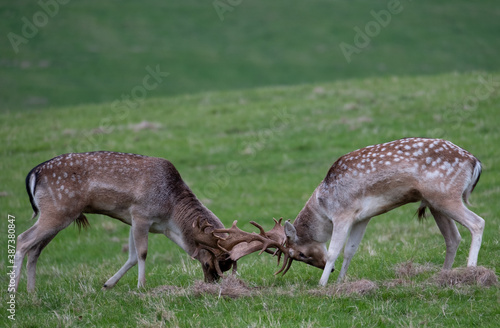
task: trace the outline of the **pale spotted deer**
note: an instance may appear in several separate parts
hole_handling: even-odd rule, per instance
[[[481,163],[472,154],[448,141],[437,139],[415,138],[406,138],[357,150],[340,157],[332,166],[324,179],[313,193],[293,223],[286,222],[284,227],[289,260],[288,268],[294,259],[324,269],[319,285],[326,285],[336,260],[344,247],[344,260],[337,280],[342,281],[364,234],[367,225],[371,218],[408,203],[420,201],[419,216],[423,216],[426,208],[429,208],[445,240],[446,254],[443,269],[451,269],[461,237],[454,221],[460,223],[470,231],[472,237],[467,266],[476,266],[485,223],[483,219],[468,209],[465,205],[481,174]],[[328,240],[330,245],[326,247]]]
[[[131,154],[111,152],[92,152],[88,153],[71,153],[58,156],[33,168],[26,177],[26,186],[30,201],[34,211],[33,219],[39,214],[39,218],[33,226],[18,236],[15,259],[16,275],[16,291],[18,286],[24,257],[28,254],[27,267],[27,289],[32,292],[35,287],[36,263],[41,252],[58,232],[75,222],[81,227],[89,225],[84,213],[92,213],[103,214],[117,219],[131,226],[129,238],[129,258],[120,270],[104,284],[104,289],[113,287],[127,271],[138,263],[138,287],[145,286],[145,265],[149,232],[164,234],[202,264],[205,280],[210,282],[218,279],[223,271],[228,270],[237,263],[230,258],[231,254],[218,254],[216,259],[213,253],[199,246],[199,240],[217,243],[218,239],[211,233],[215,229],[223,229],[223,225],[215,215],[200,202],[185,183],[172,163],[164,159]],[[200,226],[199,222],[203,222],[205,226]]]
[[[429,208],[445,240],[446,248],[446,255],[443,269],[451,269],[461,237],[454,221],[459,222],[471,232],[472,240],[467,265],[476,267],[484,226],[484,220],[465,207],[464,203],[468,204],[468,199],[479,179],[481,172],[481,163],[472,154],[448,141],[438,139],[408,138],[359,149],[343,156],[334,163],[325,178],[316,189],[293,223],[286,221],[284,227],[277,224],[269,235],[261,234],[275,243],[269,243],[264,247],[277,248],[275,254],[286,254],[282,268],[277,273],[286,273],[294,260],[301,261],[324,270],[319,283],[325,286],[343,247],[344,258],[338,281],[342,281],[346,274],[349,264],[357,249],[370,219],[405,204],[413,202],[421,202],[418,212],[420,218],[425,215],[425,209]],[[218,231],[233,234],[243,242],[247,236],[237,231],[223,229]],[[280,247],[283,240],[286,247]],[[327,251],[326,244],[331,241]]]

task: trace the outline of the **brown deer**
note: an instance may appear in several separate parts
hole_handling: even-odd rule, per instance
[[[446,248],[446,255],[443,269],[451,269],[461,238],[454,221],[463,225],[471,232],[472,240],[467,265],[476,266],[485,223],[483,219],[468,209],[465,205],[481,174],[481,162],[470,153],[448,141],[438,139],[406,138],[357,150],[340,157],[332,166],[324,179],[313,193],[293,223],[286,221],[283,231],[273,227],[274,232],[281,232],[287,248],[277,247],[277,254],[285,254],[285,263],[279,272],[286,273],[294,260],[301,261],[324,270],[319,284],[325,286],[343,247],[344,257],[342,267],[338,277],[339,282],[344,279],[349,265],[358,247],[371,218],[408,203],[421,201],[418,213],[420,218],[424,217],[426,208],[429,208],[445,240]],[[281,240],[275,235],[274,241]],[[226,229],[219,231],[232,233]],[[328,251],[326,244],[330,240]]]
[[[236,269],[236,260],[232,261],[231,256],[238,258],[246,254],[220,253],[216,257],[206,248],[200,248],[199,239],[204,243],[217,243],[224,235],[215,236],[212,230],[225,228],[219,219],[199,201],[183,180],[172,163],[164,159],[132,154],[105,152],[73,153],[58,156],[33,168],[26,177],[26,186],[30,201],[34,211],[33,218],[40,215],[36,223],[26,231],[18,236],[15,259],[16,275],[16,291],[20,278],[21,268],[25,255],[28,254],[27,267],[27,290],[34,291],[36,264],[42,249],[63,229],[75,221],[80,228],[90,225],[83,213],[103,214],[119,220],[131,226],[129,238],[129,258],[120,270],[104,284],[104,289],[112,288],[129,269],[139,263],[138,287],[145,286],[145,262],[147,254],[148,232],[164,234],[202,264],[205,281],[210,282],[217,280],[223,273],[231,268]],[[203,227],[197,222],[205,222]]]
[[[418,212],[420,218],[425,215],[425,209],[429,208],[445,240],[446,246],[446,254],[443,269],[451,269],[461,238],[454,221],[460,223],[470,231],[472,239],[467,266],[476,266],[485,223],[483,219],[468,209],[464,204],[468,204],[468,199],[479,179],[482,170],[480,161],[467,151],[446,140],[419,138],[406,138],[357,150],[340,157],[332,166],[324,179],[313,193],[293,223],[285,222],[286,243],[290,262],[296,259],[324,270],[319,283],[325,286],[343,247],[344,259],[337,281],[342,281],[363,236],[367,225],[371,218],[411,202],[421,202]],[[329,240],[330,244],[327,251],[326,244]]]

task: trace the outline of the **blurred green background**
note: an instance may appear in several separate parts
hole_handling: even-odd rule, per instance
[[[289,1],[235,0],[195,1],[191,0],[105,1],[67,1],[49,10],[57,14],[43,21],[43,8],[36,1],[21,0],[0,2],[0,110],[16,110],[112,101],[131,91],[147,73],[145,68],[159,66],[161,71],[171,73],[148,97],[275,85],[289,85],[330,81],[349,78],[396,75],[433,74],[453,71],[496,70],[500,69],[500,7],[497,1],[407,1]],[[353,54],[349,64],[340,49],[341,42],[353,45],[357,26],[362,30],[375,19],[371,12],[387,11],[389,6],[399,9],[359,53]],[[16,54],[8,36],[11,32],[23,37],[23,28],[34,36],[19,44]],[[40,26],[35,32],[26,27],[26,20],[33,24],[35,18]]]

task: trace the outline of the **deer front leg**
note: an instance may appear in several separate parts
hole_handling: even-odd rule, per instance
[[[115,275],[114,275],[103,285],[103,290],[110,289],[116,285],[116,284],[123,276],[128,270],[137,264],[138,260],[134,239],[133,228],[131,227],[129,235],[129,256],[126,262]]]
[[[145,274],[145,261],[147,256],[148,240],[148,236],[150,225],[145,219],[143,223],[136,219],[136,224],[133,225],[133,231],[135,247],[138,260],[138,288],[142,288],[145,287],[145,281],[146,283]]]
[[[346,244],[344,248],[344,257],[342,266],[337,282],[342,282],[344,279],[351,260],[356,252],[363,237],[370,219],[366,219],[366,220],[355,223],[352,227]]]
[[[340,254],[346,240],[349,232],[350,224],[344,223],[338,223],[333,225],[333,230],[331,240],[328,250],[327,255],[327,259],[325,267],[319,283],[321,286],[325,286],[327,284],[329,276],[334,268],[334,265],[336,260]]]

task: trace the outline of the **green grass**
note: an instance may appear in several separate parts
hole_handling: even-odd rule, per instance
[[[325,82],[356,77],[435,74],[455,71],[466,72],[473,70],[496,71],[500,70],[498,27],[500,9],[496,0],[466,1],[401,0],[401,13],[392,15],[391,22],[372,38],[369,45],[347,62],[340,48],[342,42],[353,44],[356,26],[362,29],[374,19],[370,13],[387,9],[389,0],[365,1],[315,1],[311,3],[298,0],[286,1],[243,1],[220,20],[212,1],[173,1],[151,0],[146,3],[134,1],[71,1],[59,7],[59,12],[15,53],[7,37],[9,32],[22,36],[23,16],[30,21],[41,9],[37,1],[18,0],[0,3],[0,110],[17,110],[103,102],[118,99],[143,81],[147,66],[158,66],[171,74],[148,95],[157,97],[205,91],[237,89],[276,85]]]
[[[150,97],[138,108],[118,112],[108,103],[16,112],[0,112],[1,157],[0,170],[1,245],[7,245],[7,214],[15,215],[18,234],[30,227],[31,208],[24,188],[24,178],[33,166],[56,155],[70,151],[113,150],[163,157],[171,160],[195,193],[228,227],[235,218],[244,230],[253,230],[248,221],[255,220],[270,229],[273,217],[294,218],[337,157],[361,147],[409,136],[446,138],[470,151],[483,162],[484,172],[471,198],[473,210],[487,221],[478,263],[498,271],[500,263],[500,206],[499,131],[500,73],[480,72],[427,76],[371,78],[343,80],[338,82],[224,92],[212,92],[163,98]],[[132,269],[112,291],[102,292],[99,287],[127,260],[121,248],[128,238],[128,226],[104,216],[89,216],[91,228],[80,233],[73,227],[66,228],[45,249],[38,263],[37,295],[26,294],[26,276],[22,278],[17,300],[16,327],[93,326],[120,327],[235,327],[418,326],[495,326],[500,318],[500,295],[497,287],[438,287],[430,281],[444,261],[444,241],[432,219],[419,223],[415,217],[416,203],[395,210],[372,221],[348,272],[348,280],[370,279],[380,287],[366,296],[314,296],[308,292],[316,287],[322,271],[296,262],[285,277],[274,277],[275,260],[267,255],[250,255],[239,262],[240,278],[251,286],[263,288],[256,296],[229,299],[208,295],[195,296],[191,291],[194,282],[203,278],[200,265],[163,236],[151,235],[147,264],[147,289],[136,291],[137,269]],[[422,264],[430,263],[434,270],[412,278],[408,284],[390,287],[385,284],[395,278],[394,266],[409,260]],[[471,235],[460,226],[463,238],[454,266],[465,266]],[[164,285],[178,286],[181,293],[152,293],[155,288]],[[2,304],[6,304],[8,277],[4,273],[0,277]],[[0,271],[7,272],[6,248],[1,252]],[[145,120],[158,125],[141,130],[137,124]],[[0,325],[11,324],[3,306]]]

